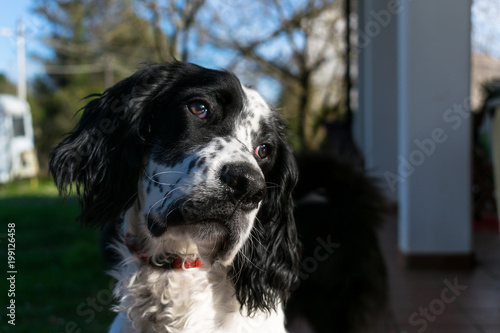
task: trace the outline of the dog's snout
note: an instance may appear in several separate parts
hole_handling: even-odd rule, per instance
[[[242,205],[242,208],[252,209],[256,208],[257,204],[264,199],[266,192],[266,185],[263,176],[256,169],[249,165],[243,164],[233,164],[231,165],[225,165],[222,169],[221,176],[220,178],[223,184],[226,185],[229,197],[236,204]]]

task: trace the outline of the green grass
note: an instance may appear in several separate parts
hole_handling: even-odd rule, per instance
[[[59,198],[51,180],[45,179],[37,182],[26,180],[0,186],[0,332],[50,332],[54,333],[69,332],[106,332],[114,316],[108,309],[112,303],[110,286],[111,278],[105,274],[99,250],[99,231],[82,227],[74,220],[80,211],[75,197],[68,198],[65,202]],[[15,326],[9,326],[6,306],[10,300],[7,294],[9,287],[7,280],[8,263],[7,252],[8,243],[7,230],[9,223],[15,223],[15,267],[17,271],[15,285]]]

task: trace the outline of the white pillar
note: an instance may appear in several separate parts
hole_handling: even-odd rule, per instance
[[[398,99],[399,143],[398,157],[399,213],[399,248],[403,255],[466,255],[471,253],[471,133],[469,112],[470,80],[470,12],[471,0],[401,0],[401,12],[398,16]]]

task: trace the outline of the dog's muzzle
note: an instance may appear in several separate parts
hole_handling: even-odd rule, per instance
[[[191,225],[205,223],[217,223],[226,226],[235,218],[258,208],[259,204],[264,198],[266,194],[266,182],[261,172],[249,163],[232,163],[223,166],[219,174],[219,179],[210,188],[207,184],[203,187],[199,186],[193,193],[191,193],[181,200],[176,200],[175,204],[171,206],[164,217],[149,216],[147,222],[148,228],[153,236],[158,237],[164,233],[169,226]],[[193,200],[199,193],[205,194],[203,200]],[[206,193],[211,193],[208,197]]]

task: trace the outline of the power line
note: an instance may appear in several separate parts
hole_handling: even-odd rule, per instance
[[[82,64],[80,65],[45,65],[46,73],[51,74],[78,74],[95,73],[104,72],[106,67],[101,64]]]

